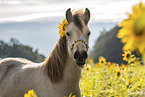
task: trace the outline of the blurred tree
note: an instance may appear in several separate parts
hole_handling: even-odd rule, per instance
[[[123,44],[121,43],[120,39],[117,38],[117,34],[120,28],[121,27],[117,27],[117,26],[115,27],[109,31],[104,33],[99,36],[99,37],[95,42],[95,44],[92,51],[91,51],[89,56],[92,58],[95,63],[98,62],[99,56],[102,56],[106,58],[106,61],[110,62],[121,63],[125,63],[122,58],[123,58],[122,55],[124,53],[122,49],[123,48]],[[137,53],[136,56],[138,56]]]
[[[11,48],[8,44],[3,42],[4,41],[0,41],[0,57],[3,58],[8,56],[9,54],[10,56],[10,52]],[[8,53],[8,51],[9,51],[9,52]]]
[[[18,40],[14,38],[11,38],[8,44],[11,46],[20,44]]]
[[[0,58],[13,57],[19,57],[28,59],[35,62],[42,62],[44,60],[45,56],[38,53],[38,49],[36,49],[33,53],[33,48],[31,47],[20,44],[18,40],[13,38],[11,38],[9,43],[5,43],[2,41],[0,41]]]

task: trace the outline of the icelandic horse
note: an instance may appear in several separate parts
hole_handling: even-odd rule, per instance
[[[72,14],[70,7],[66,12],[67,27],[66,32],[66,36],[62,37],[58,40],[58,42],[47,60],[41,63],[35,63],[26,59],[20,58],[6,58],[1,60],[0,63],[0,97],[23,97],[25,93],[29,90],[33,89],[38,97],[64,97],[64,96],[68,97],[71,93],[77,97],[81,97],[79,82],[81,75],[81,69],[84,65],[88,56],[88,43],[89,39],[90,31],[88,27],[88,23],[90,19],[90,13],[89,9],[86,8],[84,12],[74,12],[74,14]]]

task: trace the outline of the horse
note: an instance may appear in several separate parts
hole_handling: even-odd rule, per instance
[[[88,46],[90,31],[88,27],[88,23],[90,19],[90,12],[88,8],[86,8],[83,12],[79,11],[73,13],[70,8],[66,11],[66,19],[67,23],[66,36],[60,37],[49,57],[46,61],[39,63],[35,63],[29,60],[22,58],[5,58],[0,61],[0,97],[23,97],[25,93],[29,90],[33,89],[38,97],[62,97],[66,96],[68,97],[72,92],[72,95],[76,95],[76,97],[81,97],[80,86],[79,88],[79,83],[81,76],[81,70],[86,62],[86,60],[88,56]]]

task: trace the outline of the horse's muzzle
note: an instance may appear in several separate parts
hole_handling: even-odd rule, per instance
[[[85,50],[79,51],[78,49],[74,54],[74,58],[76,62],[77,65],[81,67],[85,64],[85,62],[88,56],[87,52]]]

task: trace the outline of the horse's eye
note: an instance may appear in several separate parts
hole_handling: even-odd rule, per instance
[[[65,33],[67,34],[65,35],[70,36],[70,33],[68,32]]]
[[[89,31],[88,36],[91,34]]]

